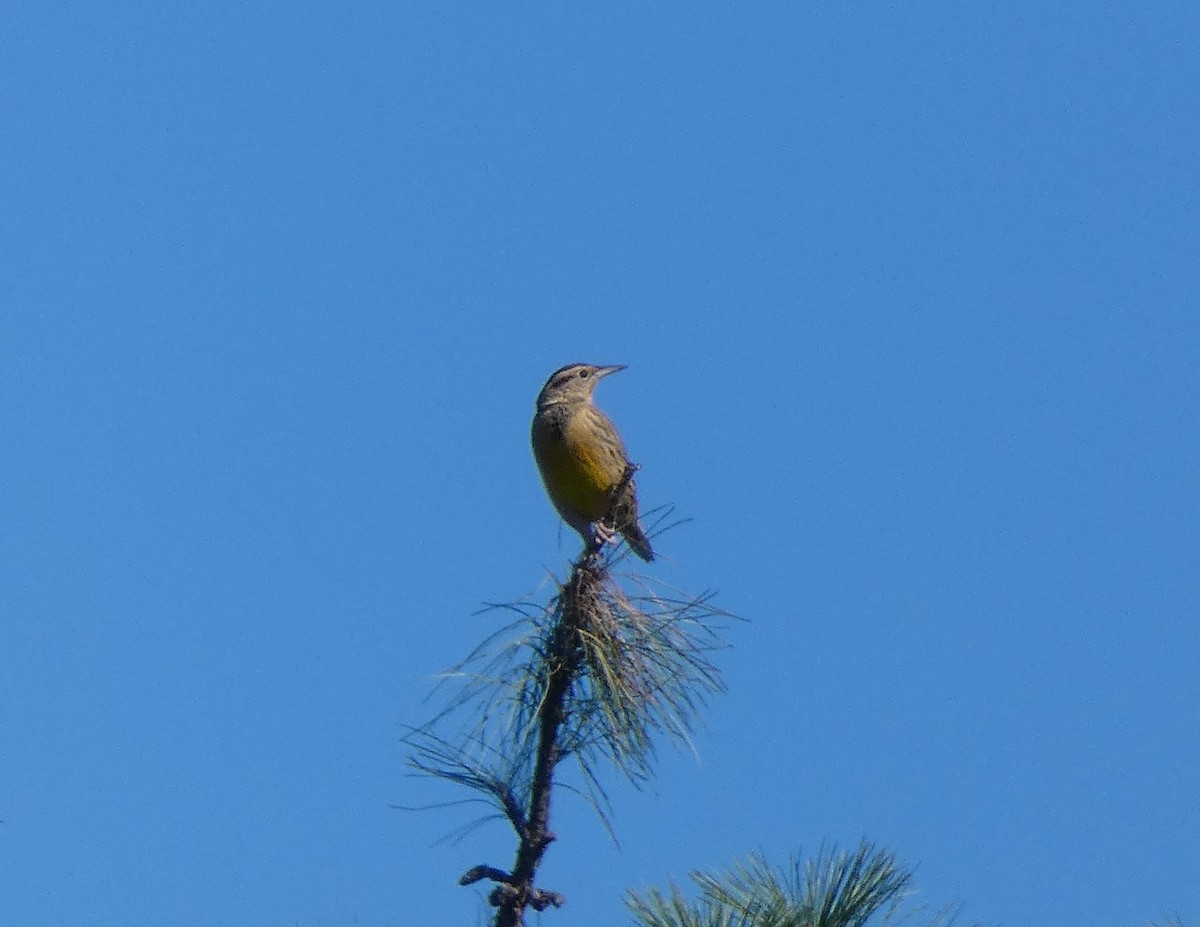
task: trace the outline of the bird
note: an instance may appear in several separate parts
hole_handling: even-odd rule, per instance
[[[623,365],[600,366],[574,362],[552,373],[538,395],[531,430],[532,448],[547,494],[563,520],[581,535],[586,545],[602,545],[616,531],[621,533],[632,551],[644,561],[652,561],[655,554],[639,523],[636,490],[633,480],[626,477],[633,467],[615,425],[593,402],[594,390],[601,379],[627,368]],[[612,529],[600,522],[611,513]]]

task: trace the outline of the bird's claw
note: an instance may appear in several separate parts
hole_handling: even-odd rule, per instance
[[[614,540],[616,536],[616,531],[612,528],[600,522],[596,522],[593,527],[594,537],[594,544],[597,549]]]

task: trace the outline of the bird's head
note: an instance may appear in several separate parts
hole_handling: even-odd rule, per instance
[[[556,404],[589,401],[599,380],[611,374],[625,369],[624,365],[601,366],[579,363],[573,363],[565,366],[551,374],[538,396],[537,405],[539,409]]]

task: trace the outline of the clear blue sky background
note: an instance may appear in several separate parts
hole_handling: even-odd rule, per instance
[[[495,627],[478,604],[527,594],[577,551],[544,497],[526,443],[533,398],[549,371],[573,359],[631,365],[599,391],[638,462],[645,505],[672,503],[695,520],[663,538],[652,575],[690,590],[719,588],[721,604],[747,618],[720,659],[731,691],[713,704],[694,756],[665,752],[652,789],[613,788],[619,850],[578,800],[561,803],[542,881],[570,899],[545,925],[621,924],[623,891],[762,849],[772,858],[866,835],[917,864],[926,902],[960,901],[985,924],[1127,927],[1172,911],[1200,919],[1200,600],[1199,277],[1200,15],[1191,3],[536,5],[146,3],[9,3],[0,45],[0,610],[0,922],[24,927],[475,924],[485,915],[480,892],[454,885],[468,865],[511,862],[512,839],[499,824],[455,844],[435,841],[474,816],[470,809],[408,814],[388,807],[457,797],[404,774],[401,723],[425,719],[431,679]]]

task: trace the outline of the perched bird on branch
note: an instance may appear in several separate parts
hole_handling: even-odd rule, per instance
[[[600,366],[578,363],[565,366],[553,373],[540,392],[532,425],[532,447],[547,493],[563,520],[582,536],[586,544],[607,542],[615,531],[621,533],[634,553],[645,561],[653,560],[653,550],[639,523],[636,491],[631,475],[635,467],[628,461],[624,445],[612,421],[593,403],[594,388],[602,378],[626,368],[622,365]]]

